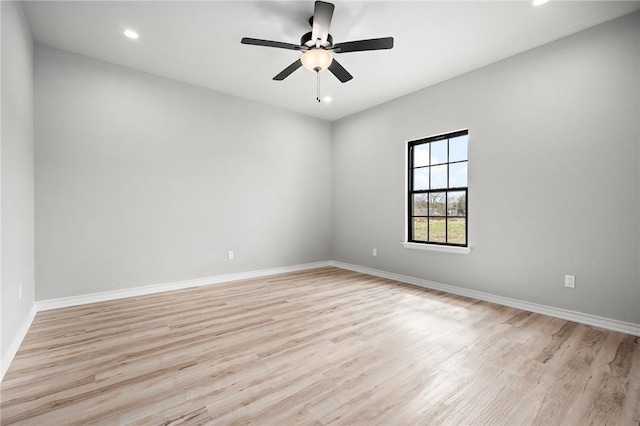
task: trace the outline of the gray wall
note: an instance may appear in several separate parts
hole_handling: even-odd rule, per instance
[[[36,300],[41,300],[328,260],[331,246],[331,123],[280,110],[44,46],[35,45],[36,192]],[[227,261],[227,250],[235,251],[235,260]]]
[[[382,105],[334,123],[333,138],[333,259],[340,261],[527,301],[640,324],[640,221],[639,130],[640,114],[640,13],[635,13]],[[472,252],[467,256],[405,249],[400,245],[405,233],[405,141],[469,127],[469,236]],[[563,287],[564,274],[576,275],[576,288],[572,290]],[[378,257],[371,257],[371,248],[378,248]]]
[[[1,88],[2,92],[1,135],[2,139],[1,152],[1,346],[3,358],[20,327],[26,320],[34,301],[34,145],[33,122],[33,45],[31,35],[19,2],[1,1],[2,27],[2,69]],[[22,299],[19,298],[18,287],[22,284]]]

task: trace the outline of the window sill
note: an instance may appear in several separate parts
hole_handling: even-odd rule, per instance
[[[412,249],[432,251],[448,253],[466,255],[470,254],[471,248],[469,247],[465,247],[445,246],[441,245],[427,244],[407,242],[401,242],[402,246],[407,249]]]

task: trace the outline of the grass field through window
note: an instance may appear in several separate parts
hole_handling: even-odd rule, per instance
[[[413,229],[413,239],[419,241],[444,243],[447,242],[447,236],[446,232],[448,232],[448,244],[465,244],[466,224],[466,218],[429,218],[421,217],[419,218],[414,218]],[[429,226],[429,233],[427,233],[427,226]],[[429,239],[426,238],[429,234]]]

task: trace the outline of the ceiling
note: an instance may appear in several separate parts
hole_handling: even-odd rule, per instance
[[[320,74],[322,97],[331,96],[331,102],[316,103],[316,74],[301,68],[283,81],[272,81],[273,77],[299,57],[300,52],[240,44],[241,37],[248,37],[298,43],[302,35],[311,30],[307,20],[313,13],[313,0],[303,1],[110,1],[24,2],[23,6],[35,40],[43,44],[270,105],[332,121],[612,19],[640,9],[640,1],[552,1],[536,8],[528,1],[439,1],[337,1],[330,32],[335,43],[361,39],[393,36],[396,44],[392,50],[346,53],[335,56],[355,78],[343,84],[327,71]],[[127,39],[122,33],[127,28],[135,29],[141,36],[138,40]]]

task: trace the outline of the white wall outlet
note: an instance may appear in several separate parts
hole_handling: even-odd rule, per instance
[[[571,288],[575,288],[575,276],[573,275],[565,275],[565,284],[564,282],[565,287]]]
[[[19,284],[18,287],[18,295],[20,301],[22,298],[22,284]]]
[[[232,251],[228,251],[228,260],[233,260],[234,258],[234,252]]]
[[[375,256],[373,257],[377,256],[377,250],[378,249],[374,248],[372,250],[372,256]]]

